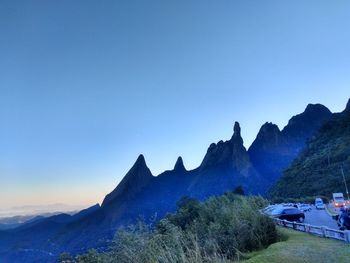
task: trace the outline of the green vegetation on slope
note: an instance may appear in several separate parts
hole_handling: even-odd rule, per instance
[[[259,197],[245,197],[230,193],[217,197],[213,197],[203,203],[189,198],[183,198],[179,203],[179,207],[176,213],[168,215],[153,227],[141,223],[119,231],[116,236],[114,243],[108,251],[99,253],[91,251],[84,255],[78,256],[75,261],[69,261],[69,254],[62,255],[61,261],[70,262],[108,262],[129,263],[156,262],[173,263],[216,262],[231,262],[237,259],[242,252],[249,252],[262,249],[277,241],[277,230],[271,219],[259,213],[259,209],[266,205],[266,201]]]
[[[288,229],[278,228],[278,231],[282,233],[282,235],[286,236],[287,240],[270,245],[268,248],[260,251],[251,253],[246,255],[250,259],[245,261],[243,263],[278,263],[282,262],[287,263],[331,263],[335,262],[340,263],[348,263],[350,258],[350,245],[343,242],[318,237]]]
[[[330,196],[332,192],[341,192],[345,193],[345,188],[341,171],[341,166],[343,168],[347,183],[350,187],[350,111],[348,110],[340,114],[335,115],[332,120],[326,123],[315,137],[309,141],[303,152],[284,173],[280,180],[270,189],[270,194],[272,198],[279,198],[283,197],[294,198],[298,198],[308,196],[315,196],[319,195]]]

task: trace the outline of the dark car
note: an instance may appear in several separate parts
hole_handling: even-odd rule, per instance
[[[304,212],[303,212],[296,208],[292,207],[279,207],[270,212],[270,216],[281,219],[281,220],[285,220],[293,222],[303,222],[305,218]]]
[[[341,210],[339,215],[333,216],[333,220],[334,218],[337,222],[337,226],[338,225],[340,230],[350,230],[350,209],[348,208],[346,209],[341,209]]]

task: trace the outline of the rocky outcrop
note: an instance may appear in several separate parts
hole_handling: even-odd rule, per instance
[[[243,144],[243,140],[241,136],[241,129],[239,123],[235,121],[234,128],[234,132],[230,140],[224,142],[220,140],[217,144],[213,143],[209,147],[200,167],[203,170],[217,166],[226,165],[238,171],[241,171],[250,167],[250,161],[246,149]]]
[[[282,174],[283,170],[287,168],[298,155],[304,147],[306,143],[318,130],[325,122],[331,118],[332,114],[327,107],[320,104],[309,104],[306,108],[304,112],[293,117],[289,121],[287,126],[281,131],[279,130],[278,126],[272,123],[265,123],[261,128],[255,140],[249,149],[248,152],[254,167],[258,171],[261,176],[267,180],[272,185]]]
[[[142,190],[146,185],[148,185],[153,178],[153,176],[146,164],[144,156],[141,154],[137,159],[135,163],[122,180],[114,190],[109,194],[105,198],[102,204],[102,208],[103,207],[116,200],[121,199],[126,200],[132,198],[136,194]]]
[[[182,172],[186,172],[186,169],[183,163],[183,160],[181,156],[179,156],[175,164],[173,171],[176,172],[180,173]]]
[[[282,134],[285,139],[288,146],[294,157],[298,155],[305,145],[306,141],[312,137],[323,124],[331,118],[332,114],[328,108],[320,104],[308,104],[304,112],[291,118],[289,121],[287,126],[282,130]]]

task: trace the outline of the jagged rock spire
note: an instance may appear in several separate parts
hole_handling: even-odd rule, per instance
[[[239,122],[236,121],[234,125],[234,135],[241,136],[241,130]]]
[[[234,125],[233,131],[234,131],[233,135],[231,139],[232,142],[236,143],[244,145],[243,144],[243,140],[241,136],[241,130],[239,122],[236,121]]]
[[[183,163],[183,160],[181,156],[179,156],[174,167],[174,171],[186,171],[185,167]]]
[[[227,141],[220,141],[216,144],[211,144],[202,162],[201,167],[203,169],[210,167],[213,167],[219,165],[229,166],[235,168],[236,170],[240,170],[245,168],[248,166],[249,160],[246,150],[243,144],[243,140],[241,136],[241,130],[239,122],[235,122],[233,129],[234,132],[231,139]]]

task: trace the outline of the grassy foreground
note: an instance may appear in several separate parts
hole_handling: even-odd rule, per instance
[[[275,262],[278,263],[282,262],[287,263],[323,263],[329,262],[346,263],[350,262],[350,244],[339,241],[322,238],[288,229],[278,228],[282,236],[286,236],[287,240],[272,244],[266,249],[260,251],[247,254],[249,259],[242,262],[247,263],[271,263]]]

